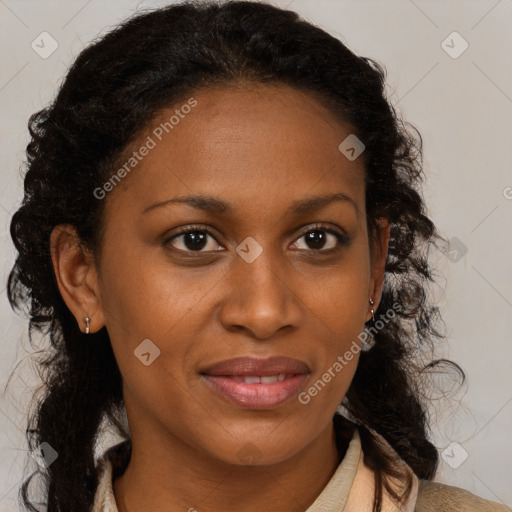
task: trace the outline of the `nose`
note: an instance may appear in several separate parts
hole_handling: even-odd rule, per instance
[[[303,315],[300,298],[297,294],[295,283],[291,282],[291,273],[281,265],[277,265],[270,254],[264,251],[253,263],[248,263],[241,258],[233,263],[234,268],[227,274],[226,298],[222,305],[220,317],[224,328],[232,332],[244,331],[250,336],[259,340],[265,340],[271,338],[277,332],[286,328],[297,328]]]

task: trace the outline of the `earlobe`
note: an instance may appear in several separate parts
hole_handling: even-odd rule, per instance
[[[91,252],[84,247],[74,227],[67,224],[61,224],[54,228],[50,237],[51,254],[54,271],[61,296],[76,320],[81,331],[86,332],[88,326],[90,332],[97,332],[104,324],[104,318],[100,300],[99,281]]]

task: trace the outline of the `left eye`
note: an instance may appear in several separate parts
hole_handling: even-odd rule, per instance
[[[311,249],[314,251],[326,251],[333,250],[340,246],[346,246],[349,242],[348,236],[329,228],[320,226],[311,228],[300,236],[291,246],[293,249],[306,250]],[[163,244],[170,244],[177,249],[184,252],[201,252],[216,251],[220,247],[218,243],[212,244],[212,248],[208,249],[207,246],[208,237],[215,241],[215,238],[209,230],[204,228],[192,228],[190,227],[166,240]],[[309,247],[301,247],[298,242],[303,238]],[[330,239],[330,246],[324,247]],[[177,241],[181,242],[178,244],[174,243]]]
[[[309,230],[299,237],[297,240],[305,239],[305,243],[309,245],[310,248],[316,251],[322,250],[326,251],[335,249],[339,246],[348,245],[348,237],[345,235],[334,230],[319,226]],[[325,247],[326,242],[330,238],[332,243],[329,247]],[[296,241],[293,246],[298,249],[303,249],[297,245]]]

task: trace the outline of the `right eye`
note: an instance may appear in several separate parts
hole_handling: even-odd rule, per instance
[[[169,244],[179,251],[188,252],[207,252],[219,250],[215,248],[215,244],[211,244],[213,248],[203,250],[205,246],[208,246],[208,237],[215,239],[213,235],[209,230],[202,226],[185,226],[172,236],[166,239],[163,243],[165,246]],[[218,241],[216,246],[219,247]]]

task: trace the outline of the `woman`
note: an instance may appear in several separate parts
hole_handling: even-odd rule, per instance
[[[426,251],[439,237],[421,199],[421,139],[407,131],[384,96],[384,71],[373,61],[355,56],[341,42],[290,12],[262,3],[232,2],[221,5],[185,3],[135,16],[84,50],[73,64],[53,104],[31,117],[24,202],[12,219],[11,234],[19,254],[9,279],[9,297],[14,307],[30,299],[31,330],[47,328],[53,347],[41,362],[47,388],[28,429],[29,447],[41,456],[48,511],[132,512],[141,510],[236,511],[272,511],[511,510],[460,489],[432,483],[438,463],[437,450],[428,439],[428,421],[420,377],[442,360],[420,366],[421,352],[439,336],[437,308],[428,302],[427,285],[432,278]],[[107,419],[126,440],[94,458],[102,420]],[[26,510],[36,510],[29,494],[29,479],[20,491]]]

